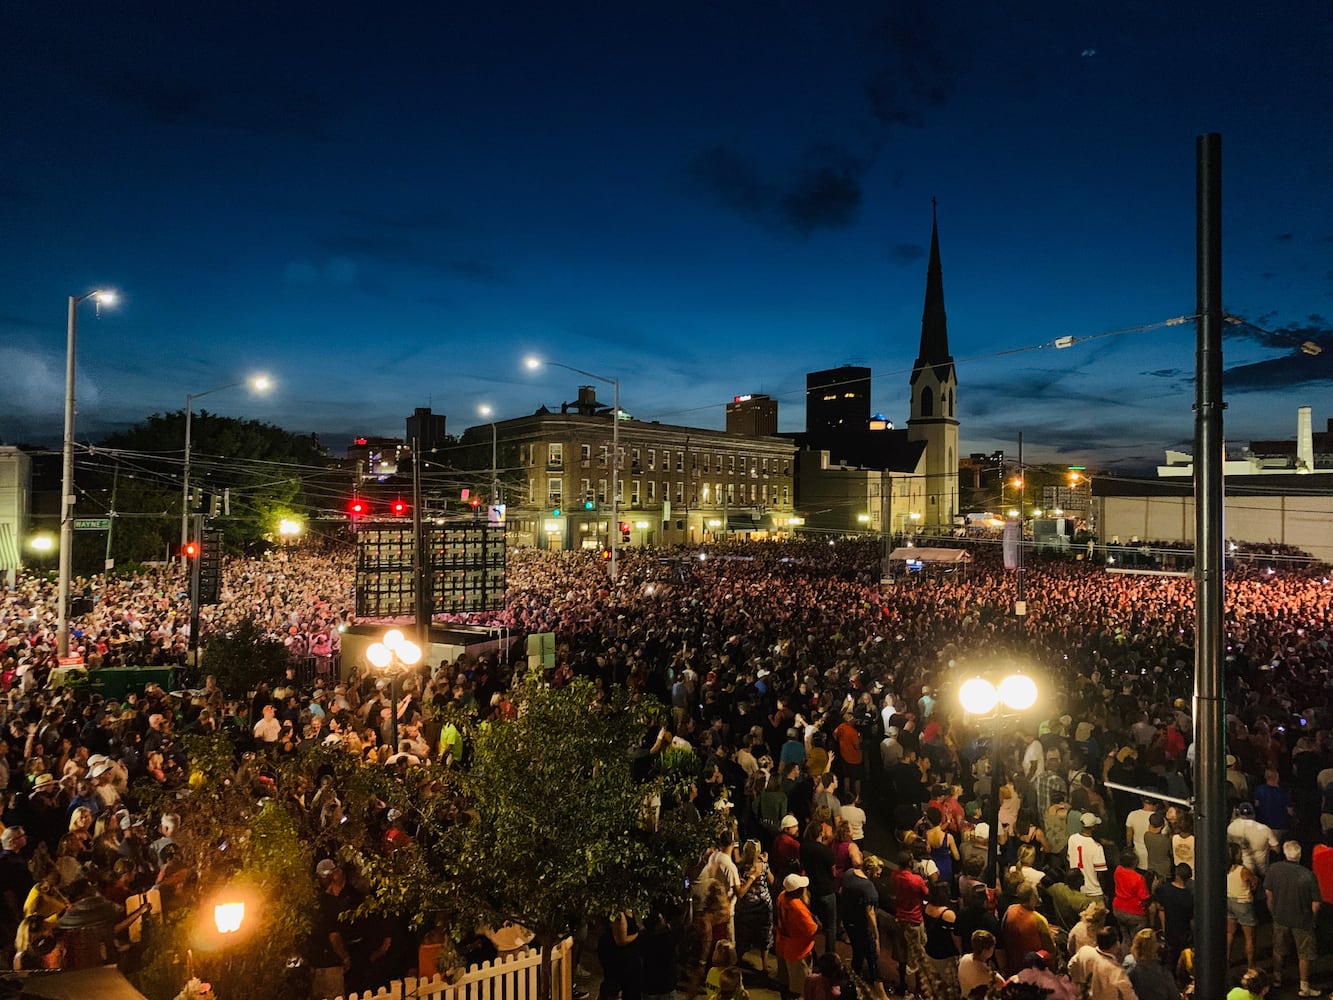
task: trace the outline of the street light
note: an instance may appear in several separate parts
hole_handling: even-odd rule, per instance
[[[1003,677],[997,684],[985,677],[977,676],[965,681],[959,688],[959,701],[966,713],[980,717],[993,713],[993,727],[991,747],[991,785],[987,819],[990,829],[987,847],[988,866],[993,870],[997,886],[1000,882],[997,862],[999,837],[998,818],[1002,763],[999,749],[1003,718],[1006,710],[1016,713],[1031,709],[1038,699],[1037,685],[1030,676],[1016,672]]]
[[[185,398],[185,436],[183,466],[181,530],[182,564],[184,560],[183,550],[189,539],[189,492],[191,457],[192,406],[194,400],[210,394],[247,384],[253,392],[264,392],[273,384],[266,375],[257,375],[246,379],[232,382],[194,393],[187,394]]]
[[[491,490],[491,505],[493,506],[499,503],[498,486],[497,437],[497,429],[494,419],[489,419],[492,432],[492,456],[491,471],[492,475]],[[478,407],[478,411],[483,417],[492,418],[493,408],[486,403]]]
[[[367,647],[366,656],[372,666],[386,674],[390,679],[391,719],[391,739],[394,754],[398,752],[398,740],[397,717],[398,711],[396,682],[400,670],[389,670],[393,666],[410,669],[422,660],[422,651],[417,644],[405,638],[399,629],[387,630],[381,640]]]
[[[242,901],[221,902],[214,906],[214,919],[216,928],[220,934],[224,935],[237,933],[240,929],[245,916],[245,903]]]
[[[75,412],[75,383],[78,305],[92,298],[98,307],[115,304],[117,296],[114,291],[97,289],[81,295],[68,297],[66,378],[65,384],[64,418],[58,593],[57,644],[58,655],[63,657],[69,654],[69,631],[68,608],[72,563],[74,497],[73,470],[73,443]]]
[[[617,580],[618,520],[619,491],[618,472],[619,460],[620,386],[619,379],[598,375],[560,362],[548,361],[530,356],[524,361],[529,370],[536,370],[544,365],[558,367],[613,386],[614,391],[613,412],[612,466],[611,473],[612,505],[609,527],[610,555],[610,578],[613,583]]]

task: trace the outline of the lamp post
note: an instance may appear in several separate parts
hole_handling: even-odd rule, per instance
[[[221,385],[198,392],[187,394],[185,398],[185,431],[183,461],[182,506],[180,543],[182,548],[181,561],[185,561],[184,548],[189,540],[189,515],[190,509],[189,496],[191,457],[192,405],[194,400],[210,394],[247,384],[254,392],[262,392],[268,389],[272,383],[265,375],[258,375],[250,378]]]
[[[1029,709],[1037,702],[1038,692],[1035,681],[1029,676],[1016,672],[1006,675],[997,684],[987,678],[978,676],[965,681],[959,689],[959,700],[965,712],[980,717],[993,713],[993,725],[991,747],[991,785],[987,818],[990,829],[987,848],[987,861],[998,886],[1000,875],[997,864],[999,836],[998,819],[1002,762],[999,748],[1004,711],[1021,712]]]
[[[97,289],[79,296],[68,296],[67,331],[67,343],[62,460],[62,476],[58,594],[57,645],[58,655],[63,657],[69,654],[69,595],[72,565],[73,519],[75,500],[73,478],[73,444],[75,413],[75,385],[78,305],[92,298],[98,306],[115,304],[116,294],[110,291]]]
[[[400,630],[391,629],[384,634],[380,642],[372,643],[366,650],[367,658],[375,668],[386,674],[390,679],[391,719],[391,739],[394,754],[398,752],[398,733],[397,720],[398,710],[396,680],[402,668],[412,668],[422,660],[422,650],[417,644],[405,638]]]
[[[614,585],[617,578],[617,563],[619,527],[618,516],[619,487],[618,476],[619,457],[620,385],[619,379],[599,375],[559,362],[547,361],[534,357],[528,357],[525,362],[528,368],[534,370],[544,365],[558,367],[613,386],[614,391],[613,414],[612,466],[611,473],[612,505],[609,527],[610,567],[610,579]]]
[[[489,419],[492,432],[491,493],[490,503],[493,506],[499,503],[498,486],[497,429],[494,419]],[[493,414],[493,408],[487,404],[482,404],[477,411],[484,417],[491,418]]]

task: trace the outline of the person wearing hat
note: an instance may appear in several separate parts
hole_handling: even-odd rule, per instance
[[[1261,879],[1268,869],[1270,852],[1278,850],[1279,841],[1273,830],[1256,819],[1254,806],[1248,802],[1241,802],[1234,811],[1234,817],[1227,828],[1227,839],[1229,843],[1235,843],[1241,848],[1242,864]]]
[[[770,853],[772,858],[770,866],[776,878],[783,878],[787,875],[801,871],[799,831],[799,822],[793,814],[785,814],[780,821],[779,832],[774,838]]]
[[[805,981],[809,972],[815,939],[819,931],[819,926],[808,906],[808,893],[809,879],[803,875],[794,873],[786,876],[776,906],[776,936],[775,949],[778,960],[778,982],[782,1000],[792,1000],[803,995]]]
[[[1081,818],[1081,831],[1070,836],[1067,847],[1067,859],[1070,870],[1082,871],[1084,877],[1082,892],[1094,899],[1100,899],[1104,894],[1101,878],[1107,870],[1104,846],[1092,834],[1101,821],[1094,812],[1083,812]]]

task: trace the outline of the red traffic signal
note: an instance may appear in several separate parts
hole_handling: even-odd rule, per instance
[[[408,511],[408,506],[405,501],[396,498],[391,505],[391,513],[395,516],[401,517],[406,515]]]
[[[198,556],[200,549],[199,543],[192,541],[191,542],[187,542],[183,548],[184,555],[189,559],[193,559]]]
[[[348,504],[347,509],[350,517],[354,520],[364,516],[369,512],[369,505],[367,501],[361,498],[353,498]]]

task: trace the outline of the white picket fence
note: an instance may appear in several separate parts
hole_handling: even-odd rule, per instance
[[[468,969],[457,981],[451,983],[439,975],[429,979],[410,978],[394,982],[373,992],[353,993],[339,1000],[537,1000],[540,994],[539,981],[541,966],[541,953],[539,949],[529,948]],[[566,939],[551,950],[552,1000],[572,1000],[572,939]]]

